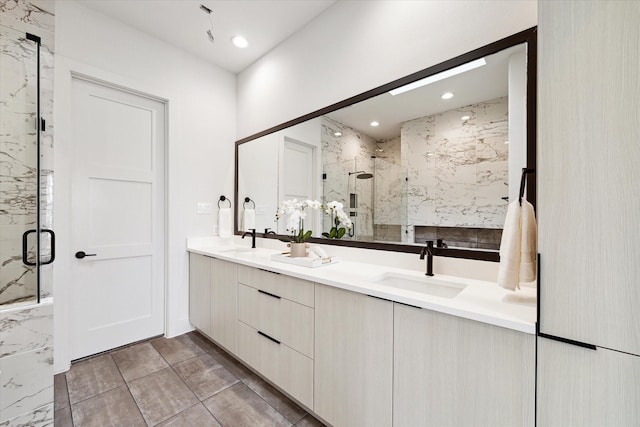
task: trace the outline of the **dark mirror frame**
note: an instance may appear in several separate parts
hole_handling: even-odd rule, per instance
[[[235,145],[235,178],[234,201],[235,206],[234,223],[235,234],[240,235],[237,212],[239,208],[238,193],[238,147],[242,144],[320,116],[382,94],[394,89],[463,64],[495,53],[518,44],[527,43],[527,149],[527,168],[535,170],[536,166],[536,110],[537,26],[528,29],[433,66],[427,68],[373,89],[255,134],[237,141]],[[405,244],[339,240],[319,238],[310,238],[309,242],[313,243],[419,254],[423,246]],[[495,251],[466,249],[448,249],[447,257],[499,262],[499,253]],[[527,199],[536,207],[536,181],[531,175],[527,181],[526,194]],[[275,235],[271,234],[263,237],[270,238],[286,238],[288,235]]]

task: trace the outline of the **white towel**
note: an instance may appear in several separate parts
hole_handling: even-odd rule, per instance
[[[512,202],[508,207],[505,223],[503,230],[500,248],[500,263],[498,277],[498,283],[501,287],[514,291],[520,288],[520,282],[530,282],[536,280],[536,272],[537,234],[535,218],[533,207],[529,202],[522,199],[522,207],[518,201]]]
[[[232,236],[232,221],[231,208],[224,207],[219,209],[218,223],[218,233],[221,238],[228,238]]]
[[[241,228],[245,231],[248,231],[256,228],[255,223],[255,209],[244,209],[243,214],[243,228]]]

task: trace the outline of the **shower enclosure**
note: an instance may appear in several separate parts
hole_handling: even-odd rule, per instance
[[[44,228],[43,224],[51,219],[43,217],[41,189],[50,184],[50,174],[41,173],[41,136],[44,126],[42,118],[40,92],[41,42],[38,36],[0,25],[0,52],[2,54],[0,88],[0,306],[17,303],[36,303],[40,301],[40,267],[52,263],[55,257],[55,237],[53,231]]]
[[[387,161],[381,158],[372,157],[364,160],[359,158],[335,163],[328,163],[323,165],[323,203],[327,203],[335,200],[342,203],[345,211],[353,222],[353,226],[342,239],[366,241],[403,241],[402,236],[407,224],[407,170],[401,166]],[[326,215],[323,220],[323,231],[327,232],[332,226],[330,218]]]

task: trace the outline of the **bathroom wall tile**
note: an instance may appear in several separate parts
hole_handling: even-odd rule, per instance
[[[72,364],[70,370],[66,372],[66,377],[69,395],[69,400],[72,405],[80,401],[87,399],[96,395],[120,386],[124,384],[124,380],[110,354],[105,354]]]
[[[143,427],[147,426],[131,394],[125,384],[115,388],[75,404],[73,404],[71,408],[74,426],[78,427],[85,426],[116,426]]]
[[[52,346],[5,357],[0,359],[0,393],[2,397],[0,404],[0,413],[4,421],[30,412],[35,408],[40,408],[53,402],[53,383],[52,379],[53,353]]]
[[[198,403],[198,399],[193,393],[171,368],[166,368],[130,382],[129,388],[146,422],[150,425],[155,425],[172,417],[182,411]]]
[[[25,307],[18,307],[0,312],[0,343],[2,343],[0,350],[0,358],[25,352],[36,349],[52,346],[53,342],[52,330],[53,304],[47,303]]]
[[[151,344],[150,342],[146,342],[137,344],[112,352],[111,354],[121,373],[123,378],[128,382],[165,368],[168,366],[165,360]]]
[[[206,407],[216,418],[222,425],[261,426],[268,427],[283,426],[290,426],[291,424],[278,412],[252,391],[244,383],[239,383],[211,397],[203,402]]]

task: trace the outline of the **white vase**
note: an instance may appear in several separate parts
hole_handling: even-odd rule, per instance
[[[306,247],[306,243],[292,243],[294,242],[290,243],[290,247],[291,257],[305,257],[307,256]]]

